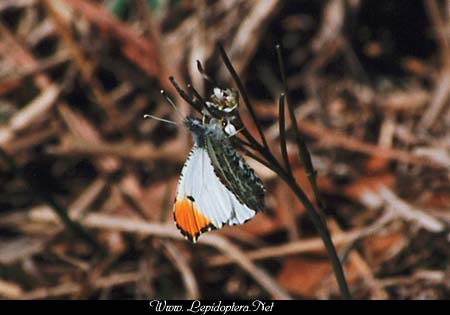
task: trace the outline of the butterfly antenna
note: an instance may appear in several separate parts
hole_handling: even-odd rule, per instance
[[[162,90],[160,91],[165,100],[171,105],[182,119],[184,122],[185,118],[184,115],[183,115],[173,101],[167,94],[164,90]]]
[[[166,123],[175,125],[179,125],[179,123],[166,119],[155,116],[149,114],[145,114],[144,117],[144,118],[148,118],[152,119]]]

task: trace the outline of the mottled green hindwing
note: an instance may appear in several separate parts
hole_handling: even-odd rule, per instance
[[[242,157],[233,147],[230,142],[227,135],[223,134],[219,136],[208,132],[205,136],[205,146],[214,168],[216,174],[224,185],[235,195],[240,202],[246,205],[251,209],[258,211],[264,209],[264,196],[265,192],[262,182],[252,169]]]

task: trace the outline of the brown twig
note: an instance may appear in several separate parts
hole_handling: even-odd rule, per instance
[[[168,241],[163,241],[162,244],[166,251],[172,262],[180,272],[183,282],[187,292],[186,299],[192,300],[200,298],[200,294],[197,282],[194,275],[185,258],[177,248],[174,244]]]
[[[423,228],[427,229],[431,232],[438,233],[444,231],[444,224],[437,219],[430,215],[425,212],[415,208],[399,198],[388,188],[383,185],[378,189],[378,192],[383,199],[391,206],[395,214],[400,217],[409,221],[412,221]]]
[[[0,21],[0,34],[3,35],[2,41],[7,44],[10,49],[14,51],[14,54],[9,55],[11,61],[19,67],[23,67],[27,69],[31,69],[39,67],[39,63],[29,51],[22,45],[19,42],[7,27]],[[39,73],[34,77],[34,81],[37,87],[42,90],[51,85],[52,84],[50,79],[46,74]]]
[[[6,144],[10,141],[14,139],[16,132],[17,132],[27,127],[35,120],[40,117],[52,107],[55,103],[58,97],[60,92],[60,88],[56,85],[52,85],[45,90],[17,113],[11,118],[6,126],[0,129],[0,146],[4,146]]]
[[[267,0],[262,2],[258,1],[255,2],[249,13],[240,23],[239,29],[237,30],[236,35],[231,42],[231,45],[229,49],[229,54],[237,73],[241,74],[247,64],[255,52],[258,42],[259,37],[263,32],[269,20],[273,17],[275,12],[279,9],[281,2],[280,0]]]
[[[51,146],[47,148],[47,154],[62,155],[68,155],[93,156],[113,158],[122,158],[141,161],[156,160],[167,159],[165,160],[176,162],[183,162],[184,160],[183,155],[185,152],[186,143],[178,139],[165,143],[162,147],[158,148],[148,143],[108,143],[102,142],[94,143],[83,141],[78,139],[74,139],[65,145]],[[180,154],[174,154],[178,152]]]

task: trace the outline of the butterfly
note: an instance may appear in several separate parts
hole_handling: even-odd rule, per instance
[[[204,115],[202,120],[187,116],[183,121],[185,127],[189,129],[193,137],[194,144],[183,166],[179,180],[173,210],[173,215],[175,224],[185,238],[194,243],[196,242],[202,233],[227,226],[243,224],[254,217],[256,213],[264,208],[264,200],[265,190],[262,182],[245,160],[234,148],[230,139],[237,133],[232,123],[234,113],[237,108],[237,94],[231,90],[215,88],[210,100],[205,102]],[[173,107],[173,102],[169,101]],[[214,111],[214,115],[209,114]]]
[[[233,147],[230,140],[231,135],[227,133],[221,122],[214,119],[207,123],[191,117],[187,117],[184,122],[185,126],[191,131],[194,139],[194,144],[183,167],[178,184],[173,213],[176,226],[187,239],[195,243],[202,233],[228,225],[235,225],[242,224],[254,217],[256,213],[264,208],[264,196],[265,192],[262,182],[243,158]]]

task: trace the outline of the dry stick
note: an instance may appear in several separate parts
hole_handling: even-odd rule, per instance
[[[25,68],[35,68],[39,66],[39,62],[20,44],[8,28],[0,21],[0,32],[3,36],[2,41],[10,46],[13,51],[14,49],[14,54],[11,54],[10,57],[17,66]],[[41,91],[51,85],[51,81],[49,77],[45,74],[39,73],[34,78],[34,83],[38,86]]]
[[[173,140],[159,148],[156,147],[148,143],[138,143],[134,144],[126,143],[107,143],[103,142],[99,143],[94,143],[76,139],[76,141],[67,144],[48,147],[47,154],[62,155],[78,155],[97,156],[122,157],[128,159],[146,161],[158,159],[166,159],[170,161],[183,162],[184,160],[180,154],[173,154],[179,152],[184,152],[185,145],[177,140]]]
[[[91,270],[92,266],[88,263],[78,258],[73,257],[66,254],[65,253],[53,248],[53,249],[48,250],[59,259],[64,262],[72,266],[73,266],[83,272],[88,272]]]
[[[345,12],[346,14],[345,6],[342,0],[332,0],[327,2],[321,14],[321,20],[322,22],[316,36],[313,39],[311,44],[313,51],[317,53],[320,50],[325,48],[329,44],[342,34],[342,30],[344,26],[345,22]]]
[[[55,85],[51,85],[38,96],[13,116],[6,125],[5,127],[0,128],[0,146],[2,146],[14,139],[16,132],[20,131],[28,126],[37,119],[42,117],[55,103],[59,95],[60,91],[60,87]]]
[[[417,281],[423,280],[441,285],[448,280],[448,273],[438,270],[419,270],[408,276],[400,276],[382,279],[377,281],[380,286],[386,287],[398,285],[408,285],[413,284],[417,285]]]
[[[184,239],[177,229],[172,225],[152,223],[148,223],[142,220],[130,219],[122,217],[99,214],[87,214],[81,221],[85,227],[91,228],[104,229],[146,235],[153,235],[175,239]],[[255,281],[259,284],[277,299],[291,299],[291,297],[277,284],[274,279],[263,270],[258,267],[237,247],[225,239],[217,235],[210,234],[202,236],[199,240],[197,244],[203,244],[215,247],[231,258],[247,272],[253,277]],[[54,223],[58,221],[54,214],[48,211],[35,211],[30,213],[30,217],[34,220]]]
[[[324,250],[324,244],[320,236],[315,238],[301,240],[282,245],[264,247],[259,249],[247,252],[247,257],[252,260],[260,260],[274,258],[316,251]],[[345,233],[338,233],[333,236],[333,243],[337,246],[341,246],[352,242],[359,237],[361,230],[355,230]],[[208,265],[213,266],[221,266],[233,263],[233,260],[228,257],[220,255],[222,256],[214,256],[208,260]]]
[[[9,240],[5,240],[0,241],[0,265],[11,265],[18,262],[23,261],[32,256],[43,251],[46,244],[49,239],[48,237],[39,238],[31,236],[22,236]],[[22,222],[26,220],[24,219]]]
[[[61,129],[58,123],[52,123],[45,128],[46,129],[39,130],[29,134],[21,136],[20,138],[16,138],[15,141],[11,141],[5,145],[6,151],[13,155],[23,150],[29,149],[42,143],[46,142],[48,139],[53,138],[60,134]]]
[[[234,64],[234,66],[238,73],[241,73],[255,52],[262,34],[264,34],[264,30],[268,27],[270,19],[276,15],[281,6],[281,0],[266,0],[264,1],[256,1],[252,2],[248,1],[252,6],[247,15],[237,24],[239,28],[238,28],[229,48],[229,54]]]
[[[162,244],[167,252],[171,260],[176,267],[180,272],[185,287],[187,291],[186,299],[194,300],[199,298],[200,294],[197,282],[194,275],[185,258],[172,242],[164,241],[163,240]]]
[[[15,72],[9,75],[4,77],[2,75],[2,79],[0,82],[0,95],[5,94],[14,89],[21,84],[22,80],[30,76],[34,75],[52,68],[64,63],[70,60],[70,56],[67,51],[64,50],[59,52],[52,56],[45,59],[41,59],[38,64],[33,67],[23,69],[19,72]]]
[[[0,32],[3,36],[5,42],[13,48],[15,53],[11,55],[12,61],[21,67],[29,69],[35,69],[39,68],[39,62],[21,45],[10,31],[4,24],[0,22]],[[55,102],[50,102],[54,96],[56,98],[59,92],[55,94],[56,85],[52,83],[50,78],[46,75],[42,73],[37,73],[34,77],[34,82],[41,91],[42,100],[47,100],[48,104],[55,104]],[[35,105],[26,107],[20,112],[22,116],[17,118],[20,123],[21,128],[25,127],[25,123],[30,124],[34,118],[42,116],[43,110],[48,110],[49,108],[41,104],[40,106]],[[40,107],[41,111],[37,111],[34,107]],[[17,126],[17,122],[13,124]],[[8,134],[7,137],[11,137]]]
[[[53,6],[52,2],[48,0],[42,0],[43,4],[49,15],[52,19],[55,24],[55,28],[67,46],[73,58],[75,63],[80,69],[81,74],[85,80],[91,80],[94,71],[93,67],[85,58],[83,53],[74,40],[70,31],[67,27],[65,22],[58,11]]]
[[[442,232],[445,228],[444,224],[440,221],[427,213],[413,207],[407,203],[396,196],[390,189],[383,185],[381,185],[378,190],[379,195],[392,207],[396,215],[403,218],[408,221],[412,221],[423,228],[431,232],[437,233]]]
[[[68,128],[71,134],[73,134],[78,141],[82,142],[84,141],[89,142],[90,145],[94,147],[99,146],[102,142],[102,137],[93,125],[81,114],[83,113],[78,113],[73,110],[66,104],[61,104],[57,109],[60,116]],[[110,157],[107,157],[95,162],[96,167],[101,168],[102,172],[109,173],[118,167],[119,163],[116,158]]]
[[[69,214],[76,217],[79,216],[86,211],[89,206],[94,202],[107,185],[107,181],[103,178],[99,177],[86,187],[77,198],[73,201],[69,207]]]
[[[424,129],[426,129],[432,126],[435,120],[436,120],[446,104],[449,97],[450,91],[450,67],[448,67],[443,69],[438,78],[436,82],[429,106],[426,110],[419,122],[419,126]]]

